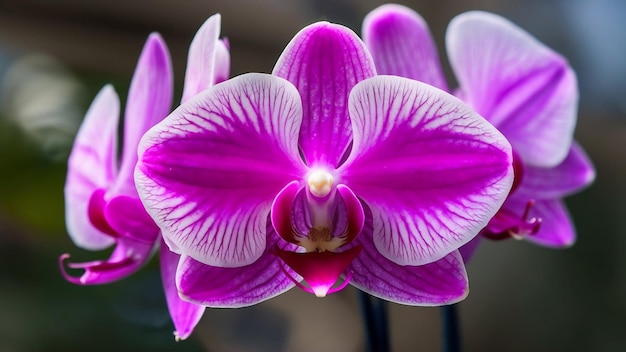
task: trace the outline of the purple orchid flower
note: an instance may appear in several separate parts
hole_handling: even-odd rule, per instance
[[[349,28],[320,21],[305,28],[294,37],[277,62],[272,75],[253,73],[239,76],[211,88],[182,105],[145,135],[140,144],[135,179],[141,200],[162,230],[165,241],[174,252],[182,254],[177,273],[178,292],[187,300],[212,307],[237,307],[255,304],[297,286],[320,297],[351,285],[385,300],[414,305],[437,305],[457,302],[467,295],[467,276],[458,248],[472,239],[500,207],[512,185],[513,173],[510,145],[496,129],[452,95],[422,83],[398,77],[376,76],[373,60],[362,42]]]
[[[109,259],[82,263],[68,263],[69,268],[83,269],[84,273],[79,277],[70,276],[65,270],[64,263],[70,254],[61,255],[59,262],[63,276],[70,282],[81,285],[105,284],[122,279],[134,273],[150,259],[152,253],[160,244],[160,230],[145,210],[139,199],[135,186],[133,175],[137,159],[136,149],[140,139],[146,131],[169,114],[173,96],[173,79],[169,53],[165,44],[159,34],[151,34],[143,49],[130,87],[124,121],[124,146],[119,162],[117,156],[117,128],[120,106],[119,98],[111,86],[107,85],[99,93],[92,104],[79,131],[69,160],[68,173],[65,189],[66,203],[66,219],[69,235],[78,246],[90,250],[97,250],[116,245]],[[200,28],[190,47],[183,100],[184,101],[229,75],[229,53],[225,44],[219,40],[220,16],[215,14]],[[163,282],[170,313],[176,329],[175,333],[176,339],[184,339],[189,336],[204,312],[204,307],[183,301],[179,298],[175,283],[175,274],[179,256],[171,251],[164,245],[160,245],[160,262]]]
[[[572,141],[576,121],[578,97],[576,76],[565,59],[504,18],[490,13],[474,11],[459,15],[451,21],[446,34],[446,45],[449,59],[460,86],[455,93],[489,121],[505,135],[512,145],[515,162],[515,182],[511,193],[502,207],[481,233],[487,238],[498,239],[511,238],[524,239],[550,247],[570,246],[575,240],[575,231],[562,198],[589,185],[595,179],[595,172],[590,160],[579,145]],[[439,62],[437,51],[426,23],[415,11],[399,5],[383,5],[366,16],[363,26],[364,41],[372,53],[377,69],[380,73],[397,75],[422,81],[445,90],[449,90]],[[463,248],[464,256],[469,256],[478,243],[480,236]]]

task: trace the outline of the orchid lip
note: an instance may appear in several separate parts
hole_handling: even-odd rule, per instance
[[[329,294],[337,292],[341,290],[347,286],[352,276],[351,271],[347,269],[351,262],[358,256],[362,249],[362,246],[356,246],[341,252],[334,252],[328,251],[297,253],[283,250],[276,247],[271,251],[283,261],[280,266],[282,271],[293,281],[295,285],[307,292],[315,294],[318,297],[324,297]],[[285,266],[287,266],[300,275],[307,286],[300,282],[289,273]],[[341,274],[345,275],[344,281],[338,284]]]
[[[526,204],[524,211],[522,215],[513,226],[511,226],[504,230],[499,232],[494,232],[487,230],[483,232],[483,236],[492,240],[502,240],[512,238],[518,240],[522,240],[537,233],[540,230],[542,222],[542,218],[536,217],[529,218],[531,210],[535,203],[535,201],[531,199]]]

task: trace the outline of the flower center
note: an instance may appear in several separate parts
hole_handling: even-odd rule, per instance
[[[282,260],[281,269],[298,287],[319,297],[341,290],[349,283],[352,274],[348,267],[361,250],[360,244],[350,248],[344,247],[360,233],[364,223],[364,213],[359,200],[349,188],[344,185],[333,186],[333,176],[325,170],[315,170],[308,175],[306,188],[300,193],[299,183],[294,181],[285,187],[275,198],[270,217],[275,230],[284,240],[304,248],[304,252],[285,251],[277,246],[271,251]],[[294,214],[298,217],[295,223],[306,224],[308,228],[295,226],[292,218]],[[303,282],[298,281],[293,273],[301,275]],[[339,283],[341,275],[345,277],[343,283]],[[305,217],[308,212],[308,219],[304,220],[300,217]]]
[[[328,171],[321,169],[317,169],[310,173],[307,179],[308,189],[311,194],[316,197],[321,198],[325,197],[331,192],[333,184],[333,177]]]
[[[492,220],[488,226],[482,232],[483,236],[492,240],[502,240],[511,238],[521,240],[528,236],[531,236],[537,233],[541,227],[542,219],[538,217],[530,217],[530,212],[535,202],[534,200],[529,200],[526,204],[524,211],[521,217],[517,217],[510,213],[501,209]]]

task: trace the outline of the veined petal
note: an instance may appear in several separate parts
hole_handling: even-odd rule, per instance
[[[352,136],[348,111],[348,98],[350,91],[355,84],[364,79],[375,75],[374,63],[364,44],[353,31],[342,26],[325,22],[318,22],[302,29],[290,42],[279,59],[272,74],[288,80],[296,86],[301,95],[303,107],[303,117],[299,144],[305,159],[309,166],[314,164],[336,167],[349,146]]]
[[[175,327],[174,334],[177,340],[183,340],[189,337],[200,320],[205,310],[204,306],[184,301],[180,297],[176,285],[176,274],[180,256],[170,251],[164,243],[161,243],[160,250],[160,264],[162,277],[162,281],[170,315]]]
[[[204,264],[226,267],[235,267],[250,264],[257,260],[266,248],[266,223],[274,196],[290,181],[300,179],[305,172],[297,147],[298,130],[301,122],[301,108],[297,90],[285,80],[267,74],[245,74],[209,88],[175,110],[168,118],[146,134],[139,147],[140,159],[135,176],[140,196],[148,212],[163,231],[167,243],[180,252]]]
[[[591,161],[579,144],[575,142],[572,145],[568,154],[564,161],[555,167],[549,168],[545,168],[530,166],[525,166],[524,168],[522,180],[519,187],[515,192],[530,199],[550,199],[563,197],[574,193],[591,184],[595,178],[595,170]]]
[[[111,283],[127,277],[131,275],[141,268],[146,261],[150,259],[152,250],[155,246],[154,242],[152,243],[137,242],[126,238],[119,238],[115,247],[109,259],[80,263],[67,263],[68,267],[72,269],[84,269],[85,272],[79,277],[73,277],[65,270],[65,260],[69,258],[69,254],[62,255],[59,259],[59,264],[61,272],[65,279],[70,282],[79,285],[94,285]]]
[[[543,200],[535,200],[535,201],[529,212],[529,219],[536,218],[541,218],[541,224],[537,233],[524,236],[523,238],[537,244],[549,247],[558,248],[568,247],[574,244],[576,238],[576,234],[574,226],[566,207],[562,201],[558,199],[547,199]],[[515,194],[508,198],[502,208],[513,213],[522,214],[528,199],[520,198]]]
[[[344,184],[350,187],[372,210],[374,242],[378,250],[388,259],[400,265],[423,265],[442,258],[470,240],[483,228],[500,207],[511,187],[513,179],[512,159],[510,146],[506,140],[494,127],[455,97],[429,85],[400,77],[378,76],[360,83],[353,89],[350,99],[350,112],[354,133],[353,150],[345,163],[338,171]]]
[[[197,32],[192,41],[189,50],[182,98],[181,102],[185,102],[214,83],[214,74],[216,66],[216,57],[217,45],[220,32],[221,18],[221,14],[215,14],[207,19]]]
[[[151,33],[144,47],[138,62],[129,90],[125,113],[123,151],[119,174],[111,192],[117,195],[121,194],[136,197],[137,193],[133,180],[133,175],[137,160],[137,147],[141,137],[149,129],[167,116],[171,108],[173,96],[173,74],[168,50],[162,38],[157,33]]]
[[[113,244],[113,238],[96,229],[90,222],[88,218],[88,208],[90,199],[94,191],[107,188],[113,182],[116,172],[117,129],[120,110],[120,101],[112,86],[106,85],[98,94],[91,105],[79,130],[68,161],[68,173],[64,191],[66,224],[69,235],[77,246],[91,250],[97,250],[105,248]]]
[[[268,222],[267,227],[268,234],[267,245],[261,257],[252,264],[235,268],[224,268],[205,265],[187,256],[182,256],[177,273],[177,284],[180,294],[186,300],[211,307],[220,307],[235,308],[253,305],[271,298],[285,292],[295,285],[287,274],[296,279],[300,277],[283,264],[271,251],[275,246],[290,251],[296,250],[297,246],[281,241]]]
[[[466,101],[504,134],[525,163],[541,167],[557,166],[566,156],[571,144],[576,121],[578,98],[578,90],[576,76],[564,58],[541,43],[520,28],[500,16],[483,12],[474,11],[459,15],[451,21],[447,31],[446,40],[448,55],[453,69],[459,82],[461,93]]]
[[[442,69],[437,49],[427,24],[418,13],[407,7],[395,4],[385,4],[370,12],[364,19],[362,32],[363,40],[370,51],[374,60],[378,74],[393,75],[419,80],[444,90],[449,91]]]
[[[381,255],[376,248],[372,236],[373,230],[370,210],[365,207],[366,221],[362,233],[354,241],[355,245],[361,245],[363,249],[359,255],[352,263],[348,269],[353,271],[351,282],[352,285],[372,295],[392,302],[409,305],[424,306],[434,306],[454,303],[464,299],[468,293],[468,281],[464,265],[461,257],[457,251],[452,252],[441,259],[429,264],[418,266],[409,266],[399,265]]]

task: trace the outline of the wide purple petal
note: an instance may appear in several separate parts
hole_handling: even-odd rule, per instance
[[[134,169],[137,161],[137,147],[140,139],[146,131],[167,116],[171,108],[173,96],[173,74],[168,50],[162,38],[157,33],[151,33],[144,47],[138,62],[129,90],[125,113],[123,151],[119,174],[111,191],[115,195],[121,194],[136,197],[137,193],[133,180]]]
[[[528,219],[537,218],[541,219],[541,224],[537,233],[524,236],[523,238],[537,244],[549,247],[558,248],[568,247],[574,244],[576,237],[576,233],[573,223],[565,205],[560,199],[545,199],[543,200],[535,200],[534,204],[530,209]],[[506,211],[521,215],[523,212],[528,199],[515,194],[507,200],[503,206]]]
[[[98,94],[91,105],[79,130],[68,161],[68,173],[64,191],[66,224],[69,235],[77,246],[91,250],[97,250],[105,248],[113,244],[113,238],[96,229],[90,222],[88,216],[88,205],[93,192],[99,189],[105,189],[112,183],[117,172],[116,166],[117,130],[120,108],[119,99],[112,86],[106,85]]]
[[[68,263],[67,266],[71,269],[81,269],[85,271],[81,276],[75,277],[66,272],[65,265],[65,260],[69,258],[69,254],[62,255],[59,259],[59,264],[62,275],[68,281],[78,285],[94,285],[111,283],[127,277],[133,274],[142,267],[145,262],[150,259],[152,251],[156,245],[153,243],[138,242],[127,238],[118,238],[115,248],[107,260],[99,260],[81,263]]]
[[[163,286],[166,297],[169,312],[175,328],[174,334],[177,340],[183,340],[190,336],[203,315],[206,307],[185,301],[180,298],[176,284],[176,274],[180,256],[170,251],[162,241],[160,248],[160,263]]]
[[[429,85],[409,79],[389,76],[378,76],[359,83],[352,91],[350,99],[350,112],[354,133],[353,150],[345,163],[338,171],[342,179],[373,211],[374,241],[378,250],[388,259],[400,265],[423,265],[442,258],[473,238],[497,211],[511,188],[513,177],[511,149],[505,138],[491,125],[455,97]]]
[[[271,298],[285,292],[295,285],[288,275],[297,280],[301,278],[285,265],[272,252],[275,247],[291,251],[296,250],[297,246],[283,242],[273,230],[268,220],[267,227],[268,234],[267,247],[261,257],[252,264],[235,268],[224,268],[206,265],[184,255],[179,264],[177,275],[177,283],[180,293],[185,299],[195,303],[211,307],[226,307],[233,308],[253,305]]]
[[[464,299],[468,293],[468,281],[464,265],[461,257],[457,251],[452,252],[441,259],[429,264],[418,266],[409,266],[399,265],[387,259],[377,250],[372,237],[373,231],[371,213],[366,206],[366,221],[363,231],[359,237],[355,239],[354,244],[363,246],[361,252],[348,269],[353,271],[351,282],[354,286],[372,295],[392,302],[409,305],[432,306],[454,303]]]
[[[572,145],[568,154],[564,161],[555,167],[545,168],[529,166],[525,166],[523,171],[522,180],[519,187],[515,192],[522,194],[530,199],[542,199],[559,198],[574,193],[591,184],[595,178],[595,170],[591,161],[582,148],[575,141]]]
[[[474,11],[459,15],[451,21],[447,31],[446,42],[449,59],[460,85],[461,95],[480,114],[486,118],[502,132],[525,163],[536,166],[549,167],[557,165],[566,157],[571,144],[576,121],[578,97],[576,76],[564,58],[538,41],[525,31],[500,16],[483,12]]]
[[[216,65],[216,54],[221,22],[221,14],[215,14],[207,19],[197,32],[190,45],[185,76],[185,80],[181,102],[185,102],[200,92],[214,84],[214,80]]]
[[[285,78],[294,84],[300,92],[303,108],[303,117],[299,144],[306,162],[310,166],[318,165],[336,167],[349,146],[352,137],[348,112],[348,98],[350,91],[355,84],[364,79],[375,75],[374,63],[364,44],[355,33],[345,27],[325,22],[319,22],[304,28],[290,42],[278,60],[273,72],[274,75]]]
[[[227,267],[233,267],[251,264],[260,257],[266,246],[266,222],[274,196],[291,181],[302,179],[306,171],[298,153],[297,141],[301,115],[298,92],[289,82],[274,76],[263,74],[246,74],[211,87],[181,106],[164,121],[146,134],[139,149],[140,159],[137,169],[136,180],[140,196],[149,213],[161,228],[173,250],[205,264]]]
[[[447,91],[448,87],[441,65],[437,49],[427,24],[418,13],[407,7],[395,4],[385,4],[370,12],[364,19],[362,32],[363,40],[370,51],[374,60],[378,74],[395,75],[418,80]]]

